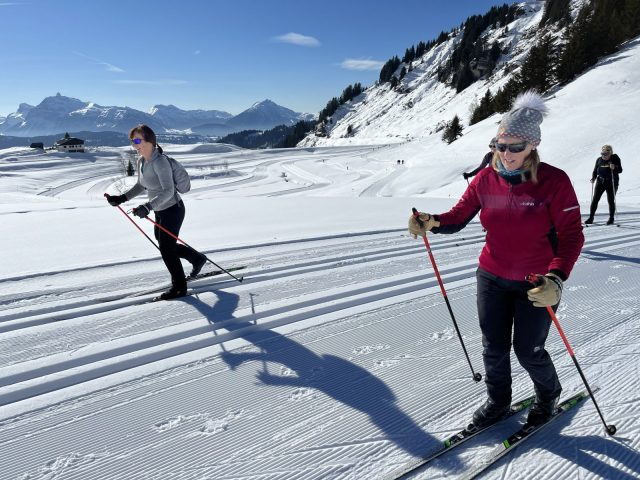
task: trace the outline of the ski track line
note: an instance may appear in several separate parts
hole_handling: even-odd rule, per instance
[[[145,340],[138,344],[130,342],[112,351],[93,353],[31,370],[25,370],[25,363],[20,364],[22,372],[0,377],[0,406],[71,385],[189,352],[213,346],[244,335],[251,331],[266,330],[345,309],[369,304],[374,301],[435,287],[438,282],[432,281],[425,284],[424,279],[420,279],[400,280],[384,283],[378,286],[352,290],[347,297],[341,292],[315,299],[299,302],[296,306],[289,305],[235,319],[172,334],[152,340]],[[446,277],[449,282],[466,280],[475,276],[475,272],[461,269],[460,273]],[[261,319],[261,323],[219,334],[217,331],[239,322],[256,322]],[[81,370],[85,367],[85,371],[71,373],[66,377],[45,381],[41,377],[45,375],[60,374],[72,369]],[[24,384],[30,380],[39,382],[34,385],[18,387],[18,384]],[[10,392],[1,393],[4,387],[10,388]],[[217,334],[211,339],[212,332]]]
[[[170,465],[167,466],[170,467]],[[156,443],[156,445],[157,445],[157,444]]]
[[[122,326],[118,327],[115,321],[92,321],[91,325],[78,329],[74,321],[67,328],[56,327],[56,332],[60,330],[60,342],[43,342],[39,333],[37,339],[34,334],[29,334],[32,330],[25,330],[27,334],[14,339],[4,347],[0,340],[0,349],[4,352],[4,356],[11,355],[15,361],[18,357],[13,356],[12,351],[22,349],[26,352],[31,352],[32,357],[42,356],[39,352],[57,351],[61,348],[65,349],[69,343],[78,346],[74,352],[86,347],[90,343],[104,338],[105,334],[112,340],[124,336],[129,336],[140,333],[140,329],[136,328],[136,322],[129,318],[132,312],[127,316],[121,314],[116,316],[121,320]],[[333,288],[346,288],[348,284],[353,285],[357,283],[352,277],[362,278],[362,274],[356,272],[351,275],[351,282],[344,278],[335,279],[333,275],[329,276],[327,280],[319,279],[313,281],[308,285],[312,288],[315,282],[320,281],[326,290]],[[190,320],[188,316],[176,316],[178,303],[172,302],[173,308],[167,317],[173,320],[168,324],[160,319],[150,322],[141,322],[155,327],[154,330],[185,322]],[[297,290],[304,291],[304,284],[309,282],[302,282],[302,289],[300,287],[300,281],[290,282],[296,288],[287,296],[286,285],[281,285],[275,289],[282,293],[276,298],[281,304],[290,298],[295,301],[298,295]],[[252,287],[252,292],[258,293],[258,299],[263,301],[256,303],[251,302],[250,307],[260,309],[263,305],[273,307],[272,298],[264,295],[260,290],[256,292]],[[249,306],[248,302],[242,302],[238,307]],[[37,351],[35,351],[34,345],[38,345]],[[101,332],[103,324],[105,332]],[[390,273],[387,268],[386,275]],[[269,284],[270,289],[275,288]],[[82,334],[80,337],[77,332]]]
[[[170,469],[171,465],[167,465],[167,469],[168,467],[170,471]],[[155,445],[157,446],[159,444],[156,443]],[[339,436],[340,438],[340,435]]]
[[[330,338],[334,337],[332,331],[336,330],[340,332],[352,331],[355,335],[362,324],[362,319],[370,319],[365,324],[370,324],[381,323],[395,319],[407,313],[421,311],[423,307],[415,306],[424,304],[429,308],[436,306],[443,308],[442,304],[433,304],[429,298],[424,298],[426,299],[402,303],[400,306],[393,305],[381,308],[375,311],[356,315],[334,323],[329,324],[323,327],[306,330],[293,336],[305,338],[304,344],[310,344]],[[395,314],[390,314],[390,311],[394,311],[399,309],[402,310]],[[394,356],[401,360],[407,355]],[[306,339],[310,333],[314,333],[313,338]],[[251,347],[244,350],[255,350],[256,347]],[[423,344],[424,340],[419,340],[417,344]],[[390,338],[395,338],[395,330]],[[317,335],[319,329],[322,335]],[[352,323],[354,327],[348,328]]]
[[[65,319],[75,318],[84,312],[88,314],[97,313],[103,311],[101,306],[95,303],[111,302],[115,306],[127,306],[144,302],[139,299],[123,299],[123,292],[118,292],[105,296],[99,296],[80,301],[70,302],[57,306],[42,307],[38,309],[30,309],[27,315],[21,312],[10,313],[0,316],[0,333],[17,329]],[[307,273],[324,271],[328,267],[338,267],[351,266],[402,257],[411,256],[422,253],[421,249],[414,247],[406,247],[398,252],[397,249],[386,249],[377,251],[371,254],[356,254],[300,263],[296,265],[268,268],[256,272],[246,271],[245,278],[252,283],[269,281]],[[197,284],[203,291],[205,286],[214,285],[219,288],[223,288],[229,284],[234,284],[232,280],[222,280],[226,277],[220,277],[199,280]],[[477,240],[469,240],[456,243],[456,247],[476,244]],[[422,267],[422,262],[416,262],[416,267]],[[271,272],[279,274],[270,276]],[[8,322],[3,326],[1,322]]]
[[[369,253],[348,255],[299,264],[292,266],[287,266],[259,271],[252,275],[252,280],[259,279],[265,281],[287,276],[291,273],[300,274],[312,272],[322,268],[316,268],[302,269],[303,266],[321,266],[330,263],[338,263],[353,260],[353,264],[370,262],[376,260],[381,260],[409,255],[416,253],[422,253],[420,247],[404,247],[401,252],[392,248],[381,250],[373,254]],[[25,315],[20,312],[0,316],[0,322],[20,319],[21,322],[0,327],[0,332],[9,331],[19,328],[25,328],[30,326],[59,320],[63,317],[68,318],[75,318],[73,312],[98,302],[109,302],[123,298],[121,293],[116,293],[111,295],[92,298],[78,302],[71,302],[61,306],[44,307],[38,310],[31,309],[30,315]],[[459,247],[478,243],[482,241],[476,237],[468,240],[454,240],[441,245],[433,245],[432,252],[441,249]],[[216,283],[219,288],[224,288],[225,282],[217,278],[209,280],[209,284],[201,282],[202,286]],[[86,313],[96,313],[102,311],[100,307],[95,307]],[[44,315],[48,315],[58,312],[58,316],[52,316],[47,319],[40,318]],[[280,271],[280,275],[267,275],[269,271],[276,272]],[[611,244],[607,243],[600,248],[605,248]]]

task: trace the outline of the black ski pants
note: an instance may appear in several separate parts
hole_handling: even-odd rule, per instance
[[[546,308],[535,307],[527,296],[527,291],[533,287],[526,281],[505,280],[478,268],[477,274],[477,302],[480,325],[483,337],[483,357],[485,369],[485,381],[489,398],[501,405],[508,405],[511,401],[512,386],[510,353],[512,342],[514,351],[519,362],[528,373],[533,383],[537,398],[542,401],[549,401],[559,396],[562,389],[553,363],[545,348],[545,344],[551,323],[551,319]]]
[[[602,179],[599,176],[595,183],[595,188],[593,198],[590,207],[590,217],[593,218],[597,209],[598,204],[604,192],[606,191],[609,208],[609,215],[612,220],[614,218],[616,206],[615,205],[615,196],[617,192],[618,186],[616,183],[614,186],[614,182],[608,179]]]
[[[171,280],[174,287],[179,288],[186,288],[186,278],[180,258],[184,258],[192,264],[199,259],[200,254],[185,246],[177,243],[177,240],[156,226],[154,226],[154,233],[155,237],[158,241],[162,258],[171,276]],[[185,208],[183,202],[179,201],[178,203],[166,209],[155,212],[156,223],[160,225],[178,237],[185,215]]]

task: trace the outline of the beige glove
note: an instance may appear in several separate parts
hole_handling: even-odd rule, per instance
[[[542,283],[538,286],[527,291],[528,299],[533,302],[533,306],[540,307],[553,306],[559,303],[562,293],[563,283],[559,276],[552,273],[548,273],[543,276],[539,275],[538,280]]]
[[[420,212],[418,216],[421,221],[423,225],[421,226],[413,214],[409,219],[408,224],[408,228],[409,232],[414,238],[414,240],[418,236],[426,236],[426,231],[430,231],[432,228],[440,226],[440,222],[435,220],[431,214]]]

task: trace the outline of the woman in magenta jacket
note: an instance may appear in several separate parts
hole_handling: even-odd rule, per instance
[[[529,424],[540,424],[549,420],[557,404],[561,387],[553,362],[544,347],[551,321],[545,306],[558,307],[563,283],[568,278],[584,244],[578,200],[570,180],[564,171],[540,161],[537,148],[541,140],[540,126],[547,108],[539,94],[529,91],[516,98],[513,107],[502,119],[498,130],[496,150],[491,167],[479,172],[456,205],[448,212],[435,215],[420,213],[422,229],[413,215],[409,221],[409,232],[415,235],[425,235],[427,230],[437,233],[454,233],[462,229],[479,211],[481,224],[486,230],[486,242],[480,255],[477,273],[477,304],[483,344],[483,356],[488,399],[473,415],[473,425],[484,427],[502,418],[509,409],[511,401],[511,376],[510,355],[511,343],[520,364],[526,369],[533,381],[536,397],[527,419]],[[530,273],[538,274],[542,284],[534,288],[524,279]]]

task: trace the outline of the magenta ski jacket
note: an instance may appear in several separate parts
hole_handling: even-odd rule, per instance
[[[475,177],[457,204],[449,211],[435,216],[441,225],[433,229],[433,233],[454,233],[460,230],[479,212],[481,224],[486,230],[486,241],[479,258],[479,268],[504,279],[524,281],[527,274],[543,274],[554,272],[564,280],[568,278],[579,256],[584,242],[578,201],[570,179],[564,171],[545,163],[540,163],[538,170],[538,183],[529,180],[522,182],[519,176],[509,181],[501,176],[492,168],[485,168]]]

